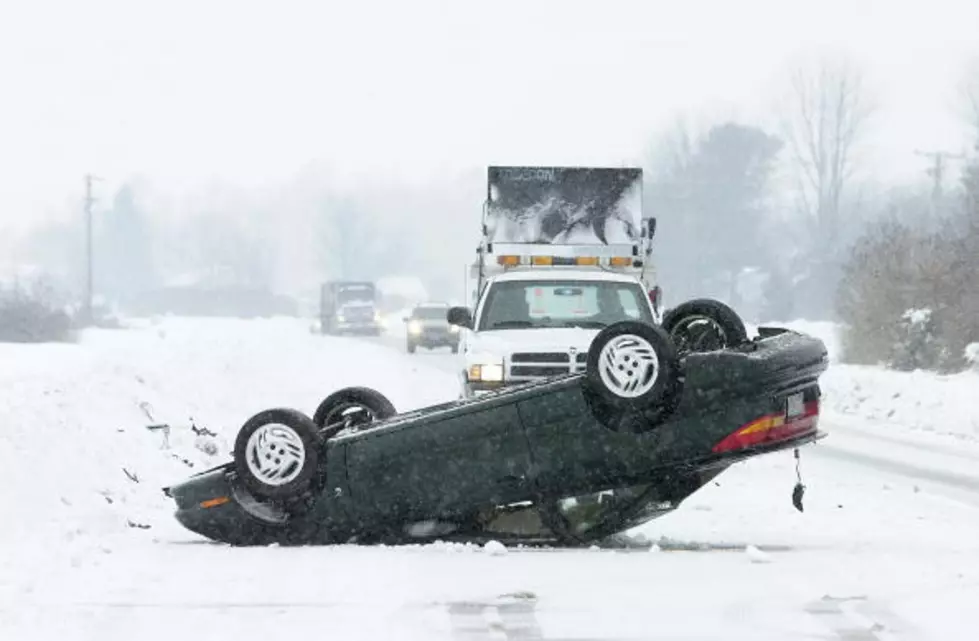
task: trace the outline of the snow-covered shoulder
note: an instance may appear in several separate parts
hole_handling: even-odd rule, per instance
[[[0,543],[6,550],[25,549],[25,554],[5,555],[6,563],[32,563],[27,550],[50,555],[73,549],[80,538],[94,548],[108,545],[113,535],[128,533],[149,538],[170,534],[186,538],[172,519],[172,508],[160,488],[230,459],[230,449],[239,426],[255,413],[273,407],[293,407],[311,415],[321,399],[342,386],[369,385],[389,397],[400,412],[454,399],[459,391],[456,377],[372,341],[312,335],[302,319],[239,320],[169,318],[134,330],[89,330],[73,345],[0,345],[0,486],[0,509],[10,517],[0,533]]]

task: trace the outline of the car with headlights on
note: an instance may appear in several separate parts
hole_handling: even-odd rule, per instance
[[[460,326],[448,324],[448,316],[449,304],[433,302],[417,304],[408,316],[403,319],[406,324],[406,349],[408,353],[415,353],[419,346],[429,349],[444,347],[450,348],[452,353],[458,353],[460,341]]]

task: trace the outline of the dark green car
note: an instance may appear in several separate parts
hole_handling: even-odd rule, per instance
[[[713,301],[691,301],[667,313],[661,326],[626,320],[604,328],[591,343],[585,372],[552,378],[401,414],[381,394],[367,388],[344,388],[324,399],[312,418],[292,409],[270,409],[251,418],[238,433],[234,460],[164,490],[177,503],[176,517],[185,527],[206,537],[234,544],[387,543],[453,540],[584,545],[634,527],[669,512],[737,460],[797,447],[826,435],[817,429],[820,395],[818,380],[829,364],[824,344],[816,338],[784,329],[763,329],[752,341],[731,309]]]

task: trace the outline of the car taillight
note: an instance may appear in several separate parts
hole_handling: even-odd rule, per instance
[[[818,424],[819,408],[819,398],[803,403],[801,412],[792,414],[786,411],[764,415],[744,425],[714,446],[712,450],[714,454],[729,452],[788,439],[815,430]]]

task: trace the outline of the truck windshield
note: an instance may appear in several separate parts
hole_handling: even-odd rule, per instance
[[[374,289],[362,286],[354,286],[347,288],[342,288],[337,293],[337,299],[340,304],[355,303],[370,303],[374,302]]]
[[[555,280],[497,282],[488,291],[477,330],[571,327],[594,328],[599,329],[621,320],[638,320],[650,323],[654,322],[644,291],[640,285],[624,282]]]

